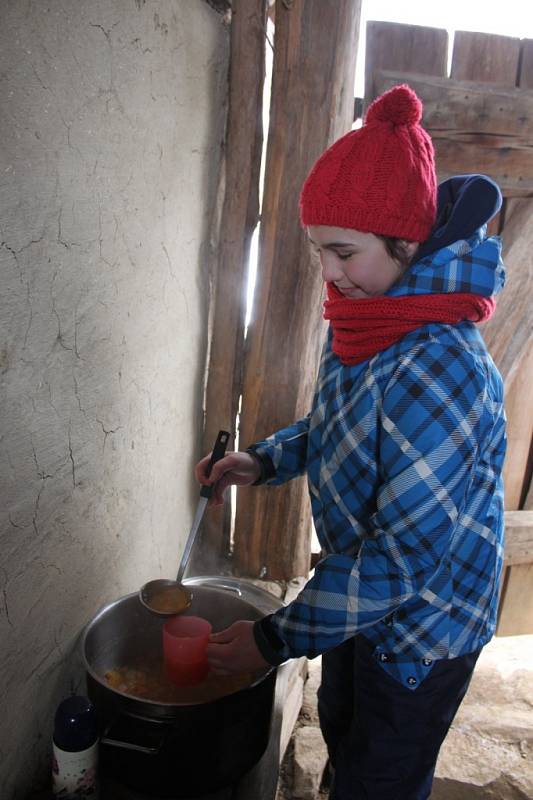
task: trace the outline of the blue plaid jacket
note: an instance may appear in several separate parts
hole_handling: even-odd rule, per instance
[[[451,658],[479,649],[494,633],[503,547],[503,491],[501,475],[505,449],[505,424],[502,380],[476,327],[467,321],[457,325],[430,324],[410,333],[391,347],[361,364],[345,367],[331,350],[329,337],[324,350],[311,414],[252,447],[261,459],[271,461],[274,474],[268,482],[275,486],[307,472],[314,522],[325,557],[318,563],[312,577],[295,600],[261,622],[262,652],[270,651],[273,664],[302,655],[315,657],[360,632],[373,644],[375,656],[387,672],[414,690],[438,659]],[[504,276],[499,238],[486,238],[484,226],[475,235],[436,252],[413,265],[387,295],[466,292],[489,296],[502,289]]]

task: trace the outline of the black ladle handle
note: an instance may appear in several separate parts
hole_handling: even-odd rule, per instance
[[[217,437],[211,456],[210,460],[206,469],[206,475],[209,476],[215,463],[224,457],[231,434],[225,430],[220,430]],[[207,498],[211,497],[215,485],[204,485],[200,492],[201,497]]]

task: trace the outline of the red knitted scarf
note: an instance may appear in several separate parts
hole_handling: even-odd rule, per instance
[[[386,349],[408,333],[427,324],[435,322],[455,324],[465,320],[480,322],[489,318],[495,310],[495,299],[468,293],[409,295],[395,297],[379,296],[366,299],[351,299],[344,297],[334,284],[327,283],[328,298],[324,304],[324,318],[329,320],[333,330],[333,351],[345,365],[357,364]]]

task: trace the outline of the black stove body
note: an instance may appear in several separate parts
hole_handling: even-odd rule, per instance
[[[136,792],[157,798],[168,798],[172,800],[188,800],[228,790],[259,761],[268,744],[277,671],[273,670],[264,680],[254,686],[203,705],[185,706],[180,709],[180,716],[175,720],[146,719],[129,714],[119,713],[106,702],[110,698],[101,696],[98,685],[88,679],[89,694],[98,712],[102,733],[100,752],[101,770],[105,780],[113,781]]]
[[[257,764],[269,743],[276,685],[277,671],[274,667],[259,675],[253,684],[210,702],[183,704],[148,701],[114,689],[107,683],[106,674],[118,665],[136,664],[146,653],[162,663],[162,627],[164,620],[155,616],[142,606],[136,593],[121,598],[102,609],[86,628],[82,644],[82,653],[86,669],[88,693],[95,706],[99,718],[101,739],[101,767],[104,778],[144,795],[171,800],[186,800],[228,790]],[[231,578],[202,577],[184,581],[192,588],[192,605],[187,613],[208,619],[216,632],[241,619],[255,620],[278,609],[282,603],[262,589]]]

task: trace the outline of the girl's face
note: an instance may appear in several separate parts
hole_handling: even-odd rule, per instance
[[[319,255],[324,281],[333,283],[345,297],[352,299],[361,299],[384,294],[399,278],[403,270],[399,262],[390,256],[383,241],[373,234],[350,229],[326,226],[307,226],[308,236],[314,252]],[[413,255],[418,245],[414,242],[405,242],[405,249],[409,257]]]

